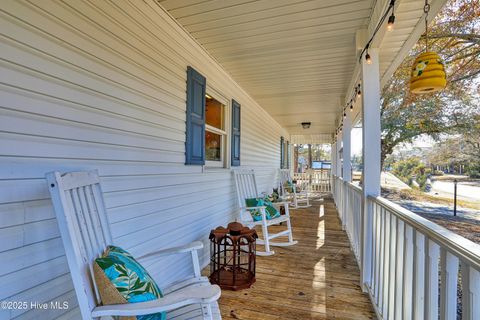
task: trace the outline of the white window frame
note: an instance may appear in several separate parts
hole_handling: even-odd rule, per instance
[[[206,95],[210,96],[219,102],[224,105],[223,116],[223,125],[224,129],[222,130],[215,127],[209,125],[205,123],[205,131],[206,131],[221,135],[221,146],[220,161],[211,161],[205,160],[205,168],[230,168],[230,157],[229,157],[231,145],[231,109],[230,100],[213,88],[207,84]]]

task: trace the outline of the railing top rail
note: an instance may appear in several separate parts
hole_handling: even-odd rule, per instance
[[[480,270],[480,245],[473,242],[430,221],[380,196],[376,197],[368,196],[369,199],[388,210],[393,214],[404,221],[441,246],[446,247],[447,250],[468,263]]]
[[[347,187],[351,188],[360,193],[362,193],[363,189],[360,187],[356,185],[351,182],[349,182],[345,181],[345,182],[347,186]]]

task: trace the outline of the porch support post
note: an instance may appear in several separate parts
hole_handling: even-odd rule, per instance
[[[340,153],[342,146],[341,141],[342,143],[343,136],[343,132],[342,132],[338,134],[338,136],[336,146],[336,163],[337,161],[336,170],[336,174],[338,177],[342,177],[342,158]]]
[[[336,163],[337,165],[336,156],[336,141],[331,144],[331,157],[332,161],[331,170],[331,176],[336,175]]]
[[[363,185],[362,236],[362,249],[361,256],[362,260],[361,271],[361,282],[363,290],[366,291],[368,286],[371,282],[373,230],[372,224],[373,220],[373,209],[372,202],[367,200],[369,196],[375,197],[380,195],[380,175],[381,171],[380,164],[381,140],[380,105],[380,89],[379,60],[378,49],[372,47],[369,51],[372,62],[371,64],[367,64],[364,58],[361,59],[362,83],[363,124],[362,128],[363,132]]]
[[[312,159],[312,145],[310,144],[308,144],[308,155],[309,169],[311,169],[313,167],[312,162],[313,162]]]
[[[347,116],[344,120],[343,131],[342,129],[343,151],[343,180],[348,182],[352,182],[351,161],[351,131],[352,123],[351,116],[352,118],[351,112],[347,110],[346,112]]]

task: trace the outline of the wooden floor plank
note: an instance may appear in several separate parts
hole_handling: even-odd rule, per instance
[[[313,201],[314,205],[310,208],[291,210],[294,238],[300,242],[293,247],[274,247],[275,255],[268,257],[257,256],[257,281],[250,289],[235,291],[222,290],[222,296],[219,301],[223,319],[259,320],[300,319],[375,319],[375,315],[368,296],[362,292],[359,285],[360,275],[353,252],[351,251],[346,233],[342,230],[333,201],[327,198],[320,201]],[[276,232],[280,227],[272,227],[270,232]],[[208,267],[203,272],[208,275]],[[319,210],[323,205],[323,211]],[[321,217],[320,212],[325,213]]]

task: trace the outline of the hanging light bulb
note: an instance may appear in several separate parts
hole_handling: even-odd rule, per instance
[[[343,116],[344,118],[345,119],[347,115],[346,111],[344,110]]]
[[[350,104],[350,112],[352,112],[354,107],[353,108],[353,104]]]
[[[361,86],[362,85],[358,84],[358,92],[357,93],[360,98],[361,96]]]
[[[395,0],[391,0],[390,5],[390,6],[392,9],[392,13],[389,18],[388,21],[387,25],[387,29],[388,31],[392,31],[394,27],[395,17],[394,12],[394,8]]]
[[[372,64],[372,60],[371,57],[368,52],[368,48],[365,56],[365,59],[367,64]]]
[[[387,25],[387,29],[388,31],[392,31],[394,27],[395,17],[395,16],[392,11],[392,13],[389,18],[388,21]]]

